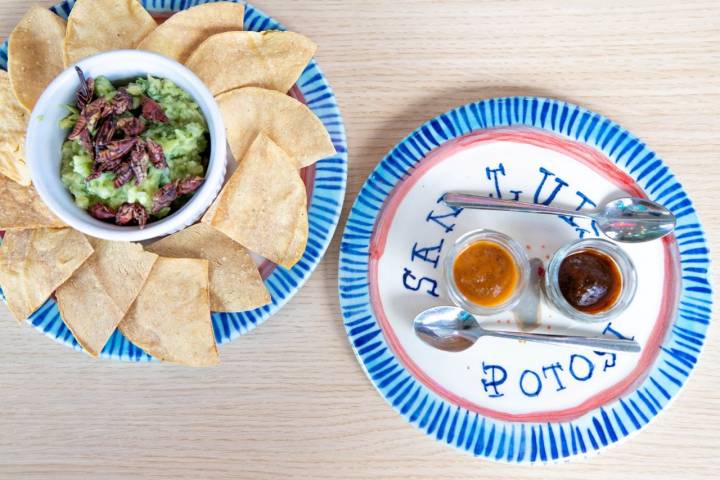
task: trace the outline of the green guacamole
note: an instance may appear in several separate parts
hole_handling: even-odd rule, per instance
[[[132,109],[139,110],[143,97],[148,97],[158,103],[167,117],[167,122],[146,121],[144,130],[138,135],[144,140],[151,139],[162,147],[168,167],[159,169],[151,164],[147,166],[147,176],[138,185],[134,178],[117,188],[114,183],[116,173],[108,171],[88,180],[93,172],[93,159],[79,139],[65,141],[62,147],[61,180],[72,194],[77,205],[84,209],[99,203],[115,210],[125,203],[140,203],[155,218],[160,218],[171,212],[171,207],[166,207],[157,212],[153,212],[153,197],[160,187],[173,181],[195,176],[204,177],[208,142],[208,128],[200,108],[190,95],[171,81],[148,76],[117,86],[125,88],[132,98]],[[97,77],[94,82],[94,95],[111,101],[117,93],[116,87],[106,77]],[[69,115],[61,122],[61,128],[72,128],[80,114],[75,106],[68,106]],[[139,115],[125,112],[119,118]],[[97,132],[88,129],[93,136]]]

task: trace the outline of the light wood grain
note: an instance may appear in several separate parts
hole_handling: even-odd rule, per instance
[[[695,374],[674,405],[639,435],[591,460],[536,468],[507,466],[476,459],[434,441],[396,415],[365,378],[345,338],[336,293],[339,231],[324,260],[305,287],[281,313],[252,333],[221,348],[222,366],[205,370],[96,361],[50,341],[27,326],[19,327],[0,306],[0,478],[118,478],[289,478],[342,479],[577,478],[600,479],[716,478],[720,469],[720,376],[716,326],[712,330]],[[477,1],[296,1],[258,0],[257,5],[293,29],[310,36],[319,44],[318,60],[335,89],[346,123],[350,147],[350,170],[346,212],[364,179],[388,149],[420,123],[459,104],[491,96],[519,94],[551,96],[581,104],[614,119],[646,141],[669,164],[691,194],[715,251],[719,252],[720,219],[715,202],[720,184],[720,4],[714,1],[481,2]],[[0,0],[0,33],[6,37],[31,2]]]

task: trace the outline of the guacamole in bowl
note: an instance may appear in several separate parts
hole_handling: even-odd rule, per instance
[[[68,113],[59,126],[70,130],[62,146],[60,170],[62,182],[73,196],[75,204],[97,219],[118,225],[137,225],[142,228],[147,223],[164,217],[181,207],[203,183],[207,167],[209,145],[207,124],[199,106],[188,93],[169,79],[145,76],[114,84],[101,75],[96,78],[86,77],[78,67],[79,84],[74,105],[67,105]]]

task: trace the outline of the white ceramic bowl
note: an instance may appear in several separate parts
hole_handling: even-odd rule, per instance
[[[203,185],[191,197],[183,207],[165,218],[149,223],[142,229],[136,226],[119,226],[97,220],[75,205],[72,196],[60,179],[61,157],[61,147],[67,135],[67,130],[60,129],[59,122],[67,113],[63,105],[75,103],[75,96],[79,81],[74,66],[65,70],[48,86],[35,105],[28,126],[25,149],[32,181],[40,196],[54,214],[70,226],[89,235],[110,240],[139,241],[174,233],[196,222],[210,205],[222,187],[226,169],[226,135],[220,112],[212,95],[203,83],[188,69],[175,61],[153,53],[136,50],[119,50],[99,54],[77,62],[87,76],[96,77],[102,75],[114,82],[147,75],[170,79],[190,94],[200,107],[207,121],[210,137],[210,152]]]

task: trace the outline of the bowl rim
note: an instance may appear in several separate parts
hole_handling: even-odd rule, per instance
[[[81,60],[62,71],[46,88],[37,101],[30,115],[25,144],[26,158],[32,182],[42,200],[52,212],[70,227],[92,236],[108,240],[133,241],[147,240],[176,232],[194,223],[205,212],[219,192],[224,182],[227,165],[226,133],[219,108],[208,88],[195,74],[182,64],[156,53],[130,49],[124,49],[99,53]],[[52,178],[45,167],[47,162],[39,151],[39,143],[47,129],[60,127],[41,120],[45,112],[55,104],[65,104],[66,100],[58,101],[58,97],[68,98],[68,85],[73,85],[73,94],[78,83],[69,81],[69,77],[76,77],[75,67],[93,71],[93,76],[106,75],[110,77],[130,78],[114,75],[115,72],[128,69],[130,65],[136,65],[138,72],[147,69],[143,65],[152,65],[148,70],[164,70],[162,75],[149,74],[170,80],[177,83],[180,78],[185,85],[180,87],[192,96],[194,101],[199,105],[208,126],[210,151],[203,184],[181,208],[166,217],[149,223],[142,229],[137,226],[120,226],[100,221],[90,216],[88,212],[72,203],[72,209],[56,202],[51,194],[52,184],[56,183],[72,196],[60,179],[59,172]],[[129,77],[140,77],[142,72]],[[59,148],[56,155],[62,155]]]
[[[584,323],[599,323],[614,319],[626,310],[633,301],[637,288],[637,273],[634,263],[626,251],[619,245],[608,240],[599,238],[581,238],[567,243],[555,252],[548,263],[543,284],[546,298],[551,307],[575,322]],[[561,265],[564,259],[573,254],[584,250],[596,250],[610,258],[618,269],[621,277],[620,293],[614,303],[606,310],[596,313],[587,313],[573,307],[561,292],[558,277]]]
[[[486,316],[499,314],[514,309],[524,296],[530,282],[530,262],[526,253],[515,239],[504,233],[496,230],[484,228],[479,228],[466,232],[455,240],[449,251],[445,254],[443,264],[443,273],[445,280],[445,289],[449,297],[454,304],[474,314]],[[478,304],[467,298],[457,285],[454,274],[454,267],[455,259],[470,246],[478,241],[485,241],[497,244],[511,256],[518,269],[518,279],[511,295],[503,302],[497,305],[489,306]]]

